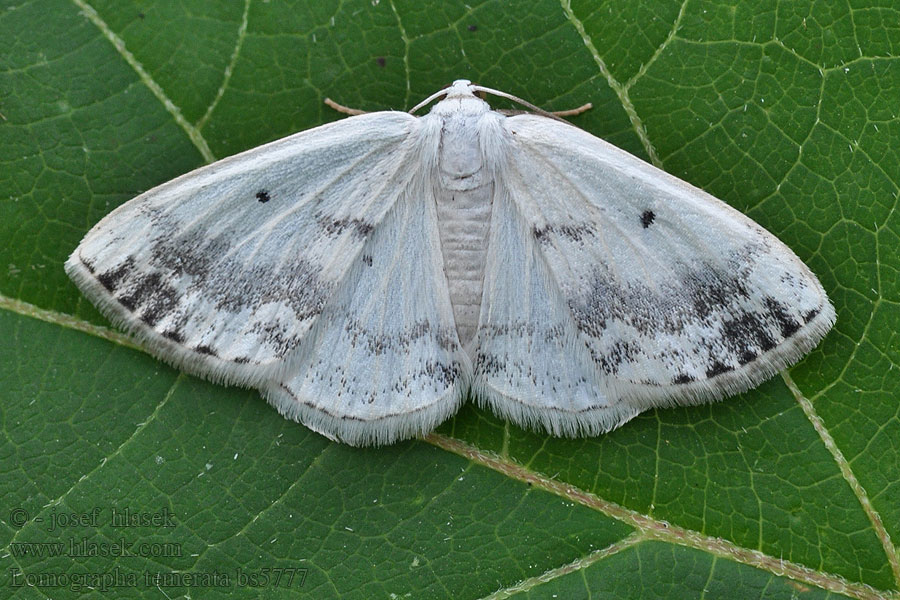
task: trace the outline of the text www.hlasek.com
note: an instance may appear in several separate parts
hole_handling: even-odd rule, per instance
[[[71,539],[67,542],[12,542],[9,546],[11,555],[16,558],[37,557],[124,557],[129,556],[144,557],[179,557],[183,556],[181,544],[172,542],[131,542],[121,538],[115,542],[93,541],[85,538],[79,540]]]

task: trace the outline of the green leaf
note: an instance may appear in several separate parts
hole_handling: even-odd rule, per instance
[[[0,596],[36,598],[112,593],[132,597],[219,597],[235,591],[248,595],[364,598],[381,597],[811,597],[900,598],[900,216],[900,119],[900,11],[889,0],[841,3],[732,0],[483,3],[358,0],[331,2],[9,0],[0,7],[0,411],[0,562]],[[322,105],[324,96],[363,109],[405,109],[456,78],[467,78],[555,110],[593,103],[574,123],[721,197],[779,236],[818,274],[838,310],[838,324],[818,349],[792,370],[748,393],[712,406],[650,411],[607,436],[569,441],[526,432],[469,405],[427,439],[364,451],[337,445],[280,416],[253,391],[217,386],[179,373],[123,341],[65,277],[61,264],[87,230],[113,208],[151,187],[213,160],[340,117]]]

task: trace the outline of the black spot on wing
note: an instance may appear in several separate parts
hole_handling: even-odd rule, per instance
[[[567,224],[559,225],[551,225],[549,224],[542,227],[533,226],[532,230],[532,234],[535,240],[542,244],[549,243],[555,237],[574,242],[581,242],[583,239],[595,236],[593,231],[588,225],[571,225]]]
[[[723,314],[729,314],[736,303],[743,299],[748,299],[750,296],[741,277],[720,272],[710,267],[702,266],[697,269],[685,272],[683,290],[680,295],[690,297],[690,305],[701,320]]]
[[[95,270],[94,266],[92,262],[79,255],[79,259],[82,265],[87,269],[90,274],[95,274]]]
[[[640,345],[619,340],[614,343],[609,351],[601,356],[596,356],[592,350],[591,355],[605,373],[609,375],[616,375],[620,367],[623,363],[633,363],[640,355]]]
[[[650,210],[645,210],[642,214],[640,220],[643,227],[645,229],[647,228],[654,222],[655,216],[654,212]]]
[[[116,267],[101,274],[97,275],[97,279],[105,289],[112,293],[116,290],[122,280],[128,278],[133,273],[135,264],[132,257],[128,257]],[[81,262],[93,272],[93,269],[84,261]]]
[[[167,338],[174,342],[179,344],[183,344],[185,340],[184,335],[180,332],[176,330],[168,330],[162,333],[163,337]]]
[[[135,305],[132,298],[127,296],[125,297],[117,297],[116,299],[119,303],[121,305],[126,309],[132,313],[135,309]]]
[[[179,297],[177,291],[171,286],[161,281],[159,286],[150,297],[141,315],[142,320],[150,326],[155,326],[161,319],[165,317],[178,307]]]
[[[809,311],[804,315],[804,324],[811,322],[820,312],[820,310],[818,309],[814,309]]]
[[[335,219],[322,216],[318,219],[318,223],[327,234],[336,237],[340,235],[348,229],[351,229],[353,234],[361,238],[365,238],[373,231],[373,225],[361,219],[353,218],[349,218]]]
[[[769,310],[772,317],[777,323],[780,328],[782,336],[786,339],[794,335],[799,330],[800,325],[796,320],[792,318],[786,306],[771,297],[765,298],[765,304]]]
[[[207,345],[198,345],[192,349],[199,354],[217,357],[218,355],[216,351],[211,347]]]
[[[117,299],[124,307],[133,312],[138,308],[142,308],[139,318],[150,327],[154,326],[163,318],[176,308],[179,300],[177,291],[162,274],[156,272],[148,274],[135,273],[121,287],[125,289]]]
[[[146,310],[142,311],[139,317],[144,323],[150,327],[154,327],[159,320],[160,316],[158,312],[150,310]]]
[[[738,357],[739,364],[742,366],[747,364],[751,362],[757,358],[758,354],[750,349],[741,351]]]
[[[271,198],[269,192],[264,189],[257,192],[255,196],[260,203],[264,203],[268,202]]]
[[[368,266],[372,266],[373,264],[373,258],[372,256],[368,254],[363,254],[362,259],[363,263]]]
[[[686,384],[695,381],[695,378],[690,375],[682,373],[672,379],[673,384]]]
[[[730,366],[718,361],[714,361],[706,370],[706,378],[712,378],[722,374],[730,372],[734,370],[733,367]]]
[[[274,349],[274,353],[278,356],[282,356],[297,346],[297,339],[288,328],[285,323],[276,321],[277,322],[258,322],[249,330],[253,333],[265,339],[267,344]],[[301,313],[297,315],[299,320],[303,321],[315,315]]]
[[[747,312],[741,312],[734,318],[725,320],[722,325],[723,342],[730,353],[738,357],[739,364],[744,365],[756,359],[759,353],[768,351],[775,347],[776,342],[772,337],[767,326],[763,315]]]

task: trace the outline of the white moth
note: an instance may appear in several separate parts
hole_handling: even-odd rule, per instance
[[[521,426],[542,428],[555,435],[594,435],[614,429],[647,408],[712,401],[753,387],[808,353],[834,324],[835,312],[818,280],[791,250],[757,224],[706,193],[547,113],[510,116],[492,110],[475,92],[511,96],[460,80],[419,105],[443,97],[425,117],[399,112],[374,112],[318,127],[216,162],[148,191],[113,211],[90,231],[65,264],[66,272],[93,303],[158,357],[190,373],[221,382],[256,387],[283,415],[331,438],[355,445],[382,444],[428,432],[455,412],[471,390],[477,401]]]

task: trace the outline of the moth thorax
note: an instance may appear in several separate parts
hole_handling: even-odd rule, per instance
[[[486,171],[480,143],[479,123],[482,115],[457,113],[444,119],[438,155],[438,167],[441,186],[456,190],[468,190],[481,186],[484,182]]]

